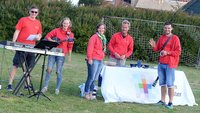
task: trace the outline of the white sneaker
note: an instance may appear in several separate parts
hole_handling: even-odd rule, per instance
[[[96,96],[92,94],[90,94],[90,100],[96,100]]]
[[[44,93],[47,91],[47,87],[44,87],[41,92]]]
[[[91,96],[90,99],[93,100],[97,100],[96,96]]]
[[[59,93],[59,89],[56,89],[55,92],[56,95],[60,94]]]

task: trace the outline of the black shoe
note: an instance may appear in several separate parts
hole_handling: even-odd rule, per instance
[[[170,101],[165,107],[169,109],[173,109],[173,105]]]
[[[161,105],[166,106],[166,103],[161,100],[155,104],[157,105]]]
[[[11,84],[8,84],[7,89],[7,91],[13,91],[12,86]]]
[[[30,89],[28,90],[33,90],[33,87],[29,85],[28,86],[24,86],[24,89],[26,90]]]

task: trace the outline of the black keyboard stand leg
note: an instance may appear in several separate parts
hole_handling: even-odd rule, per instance
[[[27,79],[28,76],[29,78],[31,87],[32,87],[33,94],[35,94],[35,92],[31,79],[30,74],[33,69],[35,66],[35,65],[38,61],[41,56],[42,55],[38,55],[37,53],[35,60],[34,64],[33,64],[32,68],[29,68],[27,65],[27,64],[24,66],[23,65],[21,59],[19,59],[22,66],[23,74],[22,78],[20,80],[13,91],[13,94],[16,95],[17,95],[20,89],[26,80],[26,84],[28,84]],[[30,89],[28,86],[29,96],[30,94]],[[29,69],[25,71],[25,67],[26,65],[26,68]],[[23,58],[25,59],[24,55]]]
[[[20,91],[19,90],[24,82],[25,78],[25,76],[24,74],[18,83],[13,91],[13,94],[16,95],[18,95],[16,94]]]

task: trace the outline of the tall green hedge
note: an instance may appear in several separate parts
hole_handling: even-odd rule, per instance
[[[86,50],[87,42],[89,38],[95,31],[96,26],[101,20],[103,16],[115,16],[129,18],[133,18],[144,19],[148,20],[161,21],[161,22],[170,20],[174,23],[187,24],[193,25],[200,26],[200,16],[190,16],[182,12],[172,13],[174,12],[157,11],[153,11],[141,9],[136,9],[128,7],[80,7],[74,6],[69,2],[46,2],[49,0],[0,0],[0,15],[1,13],[0,20],[0,40],[11,40],[15,29],[15,26],[19,18],[28,15],[27,9],[32,5],[37,5],[40,9],[40,13],[38,17],[41,20],[43,28],[43,37],[50,31],[54,28],[58,26],[61,19],[65,17],[69,17],[72,21],[73,27],[72,25],[72,30],[75,35],[75,41],[74,51],[77,52],[84,53]],[[198,46],[196,45],[185,43],[183,43],[182,47],[186,46],[190,46],[191,50],[194,46]],[[111,35],[107,35],[108,39],[110,39]]]

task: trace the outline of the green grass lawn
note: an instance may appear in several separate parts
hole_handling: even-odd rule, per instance
[[[28,98],[28,91],[24,91],[22,87],[20,91],[21,92],[26,95],[18,97],[9,92],[6,91],[6,87],[8,78],[8,71],[12,64],[12,59],[14,52],[9,51],[5,51],[6,54],[3,54],[3,51],[1,49],[0,54],[1,67],[3,66],[0,77],[1,79],[2,88],[0,91],[0,113],[166,113],[200,113],[200,107],[198,106],[188,107],[190,106],[175,106],[174,110],[169,110],[163,107],[153,105],[149,105],[133,103],[104,103],[103,97],[98,97],[98,100],[94,101],[88,101],[84,99],[79,97],[79,90],[78,86],[86,80],[87,74],[87,70],[86,65],[84,59],[85,55],[73,53],[72,58],[72,62],[69,64],[65,62],[63,74],[63,80],[60,91],[59,95],[54,95],[55,89],[56,80],[55,69],[53,72],[49,86],[48,92],[44,94],[49,97],[52,101],[47,100],[44,96],[40,96],[38,102],[36,97]],[[197,103],[200,104],[200,69],[192,68],[194,67],[179,66],[178,70],[184,71],[190,84],[194,94]],[[37,90],[39,89],[40,79],[41,75],[42,59],[40,60],[32,73],[32,80],[34,85]],[[14,84],[17,84],[21,76],[21,69],[18,69],[18,72]],[[127,61],[127,65],[128,64],[133,61]],[[155,63],[150,65],[156,65]],[[4,58],[2,62],[2,57]]]

